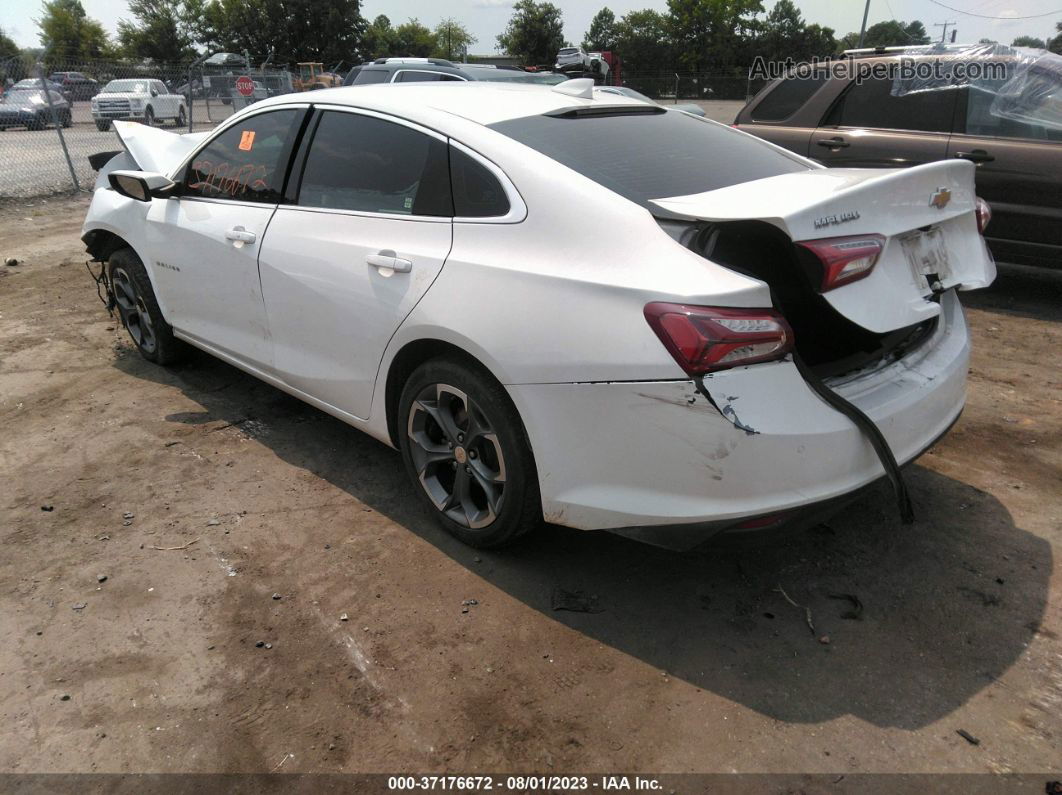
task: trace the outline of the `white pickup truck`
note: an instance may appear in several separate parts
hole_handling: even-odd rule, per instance
[[[157,120],[171,120],[177,128],[183,126],[187,119],[186,100],[182,95],[171,93],[161,80],[142,78],[112,80],[91,101],[91,113],[98,129],[103,132],[109,128],[113,120],[134,120],[153,126]]]

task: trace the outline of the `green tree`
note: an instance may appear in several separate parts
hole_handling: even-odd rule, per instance
[[[1023,35],[1014,39],[1011,46],[1018,47],[1026,47],[1042,49],[1047,49],[1047,43],[1042,39],[1027,35]]]
[[[462,55],[467,54],[468,47],[478,40],[461,24],[452,18],[444,18],[437,26],[434,32],[435,43],[434,56],[452,60],[459,59]]]
[[[73,61],[104,58],[113,55],[113,49],[100,22],[88,17],[80,0],[48,0],[42,4],[42,16],[36,22],[40,30],[39,37],[45,49],[46,65],[51,69],[65,61]]]
[[[518,0],[513,7],[513,13],[503,33],[497,36],[498,47],[511,55],[519,58],[526,64],[554,64],[558,51],[565,46],[562,15],[561,10],[550,2],[535,2],[535,0]]]
[[[197,55],[194,45],[195,26],[202,13],[202,4],[193,0],[128,0],[128,7],[135,20],[120,20],[118,24],[118,38],[124,54],[129,57],[150,59],[159,63],[179,63],[193,60]]]
[[[0,61],[15,58],[19,55],[20,51],[17,45],[4,31],[0,26]]]
[[[792,0],[779,0],[762,25],[757,38],[757,54],[762,55],[766,61],[783,61],[789,57],[798,62],[807,61],[814,57],[824,58],[834,53],[837,45],[833,29],[815,24],[808,26]]]
[[[1056,30],[1059,34],[1050,41],[1047,48],[1053,53],[1062,55],[1062,22],[1058,22],[1056,25]]]
[[[359,49],[365,30],[365,24],[360,12],[360,0],[212,0],[204,10],[202,29],[199,41],[211,48],[241,53],[246,50],[254,63],[263,61],[275,50],[274,63],[306,61],[319,61],[328,66],[341,62],[352,63],[361,56]]]
[[[428,57],[432,55],[436,46],[436,39],[432,31],[420,23],[418,19],[412,18],[398,26],[395,31],[397,55],[412,57]]]
[[[763,11],[761,0],[669,0],[671,38],[677,49],[679,61],[683,68],[692,71],[702,71],[710,66],[746,62],[750,59],[753,34],[759,29],[755,16]]]
[[[907,23],[896,20],[886,20],[867,27],[863,47],[912,46],[930,44],[930,38],[923,24],[917,20]],[[851,49],[859,46],[859,35],[857,31],[846,35],[839,43],[840,49]]]
[[[395,53],[397,41],[395,32],[388,17],[382,14],[377,16],[367,28],[363,37],[361,51],[366,60],[371,60],[382,57],[387,57]]]
[[[671,68],[674,64],[674,53],[669,40],[669,25],[665,16],[652,9],[645,9],[631,12],[622,17],[616,24],[615,50],[622,56],[625,71],[630,73],[663,71]]]
[[[607,7],[603,7],[592,19],[589,28],[584,37],[583,48],[589,51],[608,51],[614,48],[617,35],[615,14]]]

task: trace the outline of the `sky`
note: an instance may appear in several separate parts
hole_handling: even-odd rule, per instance
[[[886,19],[921,20],[931,35],[939,35],[942,29],[934,23],[958,22],[958,42],[975,43],[982,37],[1008,43],[1024,33],[1041,39],[1053,34],[1056,21],[1062,20],[1062,0],[941,0],[946,6],[1000,19],[984,19],[950,11],[928,0],[870,0],[869,25]],[[395,25],[413,16],[431,28],[443,17],[455,17],[479,40],[469,50],[476,55],[495,52],[496,35],[502,31],[511,13],[512,0],[363,0],[363,14],[370,19],[385,13]],[[629,11],[648,7],[663,11],[667,0],[552,0],[563,12],[566,37],[573,42],[580,42],[594,14],[605,4],[619,17]],[[859,29],[864,6],[862,0],[795,0],[806,21],[834,28],[838,37]],[[21,46],[39,46],[35,20],[40,14],[40,3],[36,0],[0,0],[0,27]],[[125,0],[81,0],[89,16],[98,19],[112,35],[116,30],[118,20],[129,16]],[[1058,12],[1038,19],[1015,19],[1049,12]],[[775,0],[765,0],[764,5],[769,11]]]

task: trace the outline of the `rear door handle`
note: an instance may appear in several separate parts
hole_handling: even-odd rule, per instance
[[[838,137],[828,139],[821,139],[816,143],[820,146],[831,148],[845,148],[850,146],[850,144],[842,138]]]
[[[986,151],[982,149],[976,149],[968,152],[960,151],[955,152],[954,157],[968,160],[977,163],[992,162],[995,158]]]
[[[229,240],[245,243],[254,243],[256,239],[255,233],[248,231],[242,226],[237,226],[225,233],[225,237]]]
[[[398,257],[395,251],[391,250],[382,250],[376,254],[369,254],[366,258],[367,263],[375,267],[402,273],[410,272],[412,268],[412,261]]]

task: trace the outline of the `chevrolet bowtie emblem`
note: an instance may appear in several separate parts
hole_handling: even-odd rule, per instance
[[[942,209],[950,202],[951,196],[950,190],[946,188],[939,188],[932,196],[930,200],[929,205],[938,209]]]

